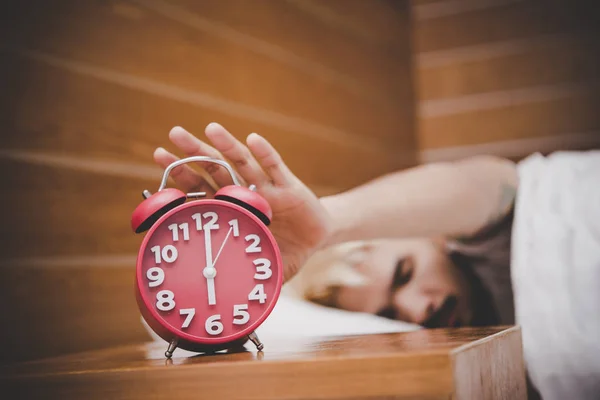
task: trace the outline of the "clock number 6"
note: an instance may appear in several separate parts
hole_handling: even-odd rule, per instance
[[[224,328],[222,323],[220,321],[221,315],[219,314],[218,314],[208,317],[205,323],[205,329],[208,334],[213,335],[217,335],[221,333],[222,333]]]

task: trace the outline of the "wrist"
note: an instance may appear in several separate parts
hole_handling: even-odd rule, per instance
[[[343,203],[343,200],[336,195],[321,197],[320,201],[326,212],[327,224],[326,234],[316,250],[319,250],[347,241],[347,232],[350,230],[348,226],[349,220],[350,219],[342,217],[345,215]]]

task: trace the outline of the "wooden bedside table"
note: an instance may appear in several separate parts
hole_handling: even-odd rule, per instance
[[[67,399],[154,399],[158,398],[181,399],[370,399],[525,399],[527,395],[520,329],[516,327],[492,327],[482,329],[474,328],[423,330],[400,333],[313,339],[292,338],[266,342],[265,352],[257,353],[250,344],[238,351],[225,354],[176,357],[169,361],[164,358],[165,344],[157,343],[119,347],[6,366],[0,368],[0,386],[2,395],[10,393],[22,398]]]

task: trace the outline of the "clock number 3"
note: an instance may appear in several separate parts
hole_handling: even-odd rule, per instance
[[[254,278],[260,280],[264,280],[268,279],[272,276],[271,263],[268,259],[264,258],[260,258],[253,261],[253,262],[256,267],[256,271],[258,272],[254,275]]]

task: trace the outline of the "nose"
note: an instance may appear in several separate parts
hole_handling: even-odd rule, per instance
[[[394,293],[393,300],[393,306],[395,310],[397,318],[401,320],[422,325],[426,321],[431,317],[435,310],[435,305],[432,297],[422,291],[406,286],[406,287],[399,289]]]

